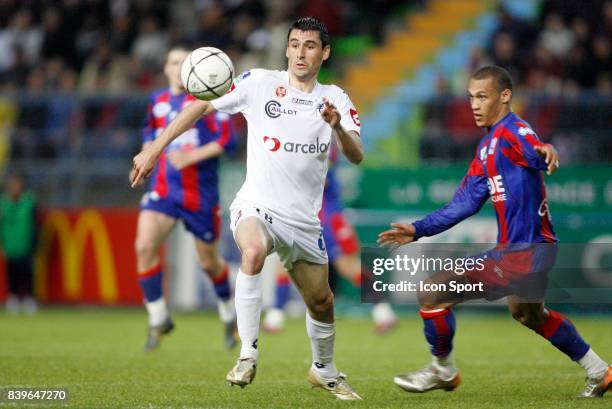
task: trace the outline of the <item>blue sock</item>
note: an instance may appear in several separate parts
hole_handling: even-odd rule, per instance
[[[153,302],[162,297],[162,279],[163,275],[160,263],[158,265],[138,275],[139,283],[143,291],[145,298],[147,302]]]
[[[229,280],[229,268],[226,264],[225,266],[221,273],[220,273],[212,279],[213,284],[215,292],[218,298],[224,301],[228,300],[231,296],[231,292]]]
[[[546,339],[554,346],[573,360],[577,361],[583,357],[588,351],[590,347],[580,336],[572,322],[565,316],[553,310],[548,310],[549,315],[547,320],[537,332]]]
[[[426,311],[421,309],[419,312],[424,322],[424,332],[432,354],[437,357],[444,357],[449,355],[452,351],[453,346],[452,342],[456,327],[454,313],[449,309],[443,309],[432,311]]]

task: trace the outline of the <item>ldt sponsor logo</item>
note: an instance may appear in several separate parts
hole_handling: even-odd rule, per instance
[[[276,101],[272,100],[265,103],[265,113],[271,118],[278,118],[281,114],[286,115],[297,115],[297,111],[295,110],[283,108],[281,104]]]
[[[286,152],[292,153],[315,154],[325,153],[329,149],[330,143],[319,143],[319,138],[316,139],[315,143],[305,144],[303,143],[287,142],[282,143],[278,138],[274,137],[264,136],[263,138],[264,144],[269,151],[275,152],[281,149]]]
[[[291,100],[292,103],[297,104],[303,105],[310,106],[314,105],[314,101],[310,100],[302,99],[293,97]]]

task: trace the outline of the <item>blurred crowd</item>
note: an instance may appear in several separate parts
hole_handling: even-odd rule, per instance
[[[296,16],[313,15],[327,22],[332,38],[369,37],[372,43],[383,41],[385,32],[404,22],[406,10],[424,7],[428,0],[172,0],[0,0],[0,97],[0,133],[0,162],[7,153],[14,158],[56,158],[70,161],[75,158],[128,158],[139,148],[141,126],[147,101],[146,92],[166,85],[161,68],[167,51],[172,45],[181,44],[194,48],[205,45],[220,47],[229,54],[239,72],[252,67],[283,68],[286,63],[284,54],[288,26]],[[544,139],[558,143],[568,161],[601,161],[609,150],[611,76],[612,0],[543,0],[537,21],[525,21],[500,6],[497,10],[498,26],[487,44],[472,51],[470,66],[461,68],[451,82],[440,81],[440,97],[425,104],[420,157],[452,160],[470,157],[472,146],[465,141],[478,137],[464,96],[466,76],[480,66],[491,63],[502,65],[511,71],[518,90],[535,91],[536,98],[515,101],[515,109],[534,125]],[[338,46],[327,66],[335,70],[351,58],[339,53]],[[579,99],[555,98],[558,94],[573,95],[580,91]],[[595,148],[576,155],[581,146]],[[455,97],[448,98],[448,91],[454,91]],[[587,137],[589,144],[580,143]]]
[[[511,73],[517,85],[521,88],[539,92],[572,94],[584,89],[608,93],[612,92],[612,49],[612,0],[582,0],[578,1],[556,0],[546,0],[542,2],[539,19],[532,23],[517,18],[500,6],[498,13],[499,25],[486,48],[473,50],[471,68],[473,69],[491,62],[506,67]]]
[[[381,35],[379,23],[401,3],[412,3],[393,0],[354,1],[298,0],[176,0],[170,1],[136,0],[0,0],[0,90],[25,89],[31,91],[54,90],[62,91],[121,92],[153,89],[164,83],[160,71],[167,49],[176,43],[193,47],[214,46],[225,50],[235,63],[237,72],[254,66],[276,68],[285,66],[284,52],[288,25],[296,16],[315,15],[327,23],[332,36],[351,34]]]

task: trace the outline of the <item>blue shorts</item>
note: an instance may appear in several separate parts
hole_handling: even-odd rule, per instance
[[[171,200],[166,198],[160,198],[153,192],[148,192],[143,197],[141,201],[141,209],[155,211],[176,219],[182,220],[185,228],[197,238],[205,242],[210,243],[214,242],[219,238],[220,228],[220,208],[218,203],[207,209],[203,209],[196,211],[187,210],[182,206]]]
[[[554,267],[558,249],[557,243],[535,243],[531,244],[516,244],[498,245],[496,248],[469,258],[484,260],[483,269],[479,270],[475,269],[464,273],[470,283],[483,283],[484,292],[483,298],[490,301],[510,295],[516,295],[523,298],[528,302],[541,302],[546,294],[548,279],[548,272]]]

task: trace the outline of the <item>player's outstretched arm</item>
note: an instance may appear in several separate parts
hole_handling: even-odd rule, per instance
[[[358,164],[363,160],[363,147],[358,133],[354,131],[348,131],[340,124],[341,116],[337,108],[329,101],[325,100],[324,102],[325,106],[321,114],[323,118],[332,128],[335,134],[341,150],[351,163]]]
[[[183,151],[177,150],[169,153],[168,158],[174,167],[179,170],[192,165],[221,155],[224,151],[224,147],[216,141],[212,141],[198,148],[188,151]]]
[[[377,243],[382,246],[404,245],[415,241],[416,229],[413,224],[392,223],[391,226],[392,228],[383,232],[378,235]]]
[[[190,104],[175,117],[165,129],[153,142],[134,157],[131,184],[132,188],[138,186],[145,178],[149,177],[158,161],[159,157],[166,146],[171,143],[174,139],[187,130],[201,117],[214,111],[214,107],[209,102],[198,100]]]

